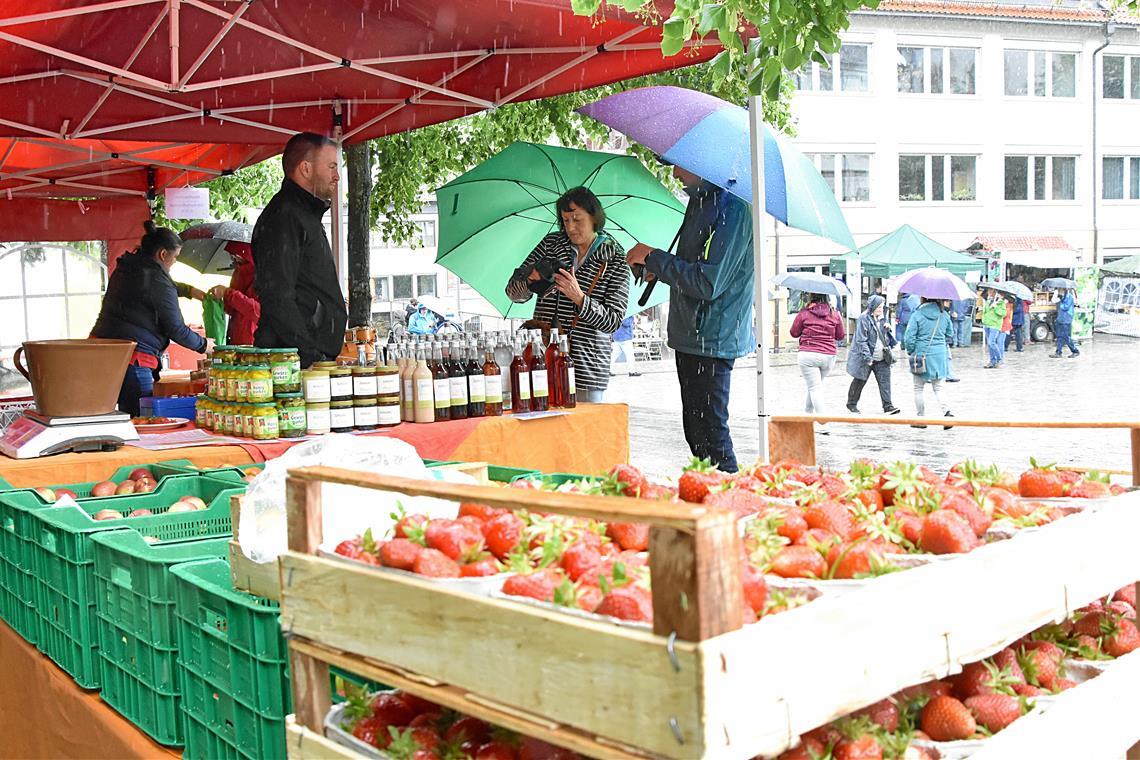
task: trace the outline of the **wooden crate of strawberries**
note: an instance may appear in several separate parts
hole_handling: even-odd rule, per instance
[[[320,733],[329,708],[328,665],[336,665],[453,709],[587,755],[601,757],[743,758],[778,754],[796,742],[799,735],[911,685],[949,674],[997,651],[1020,636],[1140,577],[1140,557],[1133,549],[1140,526],[1140,494],[1125,495],[1027,534],[981,547],[958,558],[888,575],[850,593],[823,597],[778,615],[749,616],[741,567],[741,541],[735,513],[706,505],[411,480],[321,467],[292,470],[287,490],[290,551],[281,557],[282,627],[290,635],[297,731]],[[317,554],[322,546],[322,510],[337,508],[320,500],[322,482],[344,483],[410,496],[429,496],[487,509],[574,516],[609,523],[647,525],[652,628],[578,615],[451,587],[444,582]]]

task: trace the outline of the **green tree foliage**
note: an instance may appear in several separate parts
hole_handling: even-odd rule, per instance
[[[219,177],[199,185],[210,190],[210,206],[212,217],[221,220],[248,221],[247,209],[264,207],[280,187],[283,176],[280,156],[237,170],[231,175]],[[170,219],[165,215],[164,194],[159,193],[155,203],[154,217],[157,224],[179,231],[205,220]]]

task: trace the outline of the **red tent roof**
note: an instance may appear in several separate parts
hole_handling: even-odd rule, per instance
[[[554,95],[707,60],[720,49],[712,43],[663,60],[659,50],[660,30],[609,6],[604,19],[574,16],[567,0],[283,0],[251,2],[228,0],[24,0],[0,7],[0,134],[23,137],[271,145],[278,150],[289,134],[305,129],[330,134],[339,117],[344,140],[350,143],[448,120],[508,103]]]

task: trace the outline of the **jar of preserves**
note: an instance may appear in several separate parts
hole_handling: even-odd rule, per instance
[[[301,391],[300,368],[300,357],[296,348],[276,348],[270,350],[270,364],[272,369],[274,394],[296,393]]]
[[[252,437],[256,440],[272,440],[279,437],[279,418],[276,405],[271,402],[266,403],[258,403],[250,405],[252,413]]]
[[[236,404],[228,402],[223,405],[223,410],[222,417],[223,421],[222,432],[228,435],[235,435],[235,412]]]
[[[206,425],[206,408],[207,398],[205,394],[199,394],[195,401],[195,423],[198,428],[205,429]]]
[[[302,371],[301,375],[304,398],[307,403],[326,403],[331,400],[330,377],[328,370],[311,369]]]
[[[321,361],[315,362],[310,366],[310,369],[325,370],[329,370],[338,366],[337,361]]]
[[[248,393],[247,398],[250,403],[263,403],[272,402],[274,390],[272,370],[269,364],[252,365],[247,368],[246,373],[249,379]]]
[[[400,424],[402,419],[401,410],[401,402],[399,394],[392,395],[380,395],[376,398],[377,420],[378,427],[391,427]]]
[[[345,366],[343,367],[335,367],[329,370],[331,401],[351,400],[353,397],[353,385],[352,368]]]
[[[354,414],[354,425],[355,429],[364,431],[377,429],[377,405],[376,396],[364,398],[357,398],[353,400]]]
[[[203,415],[204,421],[201,427],[212,432],[214,428],[214,401],[208,398],[204,401],[199,403],[199,407],[203,410]]]
[[[305,403],[301,393],[287,393],[278,395],[276,403],[279,418],[278,435],[282,438],[294,438],[304,436],[307,428],[306,411]]]
[[[376,367],[372,366],[360,366],[351,368],[353,389],[352,394],[354,398],[369,398],[374,399],[377,394],[377,388]]]
[[[233,364],[235,356],[235,347],[227,345],[216,346],[212,355],[212,362],[213,366],[220,366]]]
[[[228,365],[222,368],[222,376],[219,382],[219,400],[231,402],[236,401],[237,389],[237,367],[233,365]]]
[[[238,346],[234,348],[235,359],[233,363],[239,366],[247,366],[253,363],[253,348],[250,346]]]
[[[250,358],[251,365],[271,365],[272,349],[255,347],[251,349]]]
[[[233,400],[239,403],[246,403],[249,399],[250,377],[250,367],[247,365],[239,365],[235,370],[235,386],[234,384],[235,395]]]
[[[376,382],[376,396],[384,396],[399,395],[400,391],[400,376],[398,366],[378,366],[375,368]]]
[[[207,388],[206,395],[210,397],[217,397],[217,374],[221,367],[212,367],[207,377]]]
[[[331,432],[342,433],[353,431],[355,421],[353,405],[353,400],[345,400],[343,401],[334,401],[329,404],[330,414],[330,428]]]
[[[252,438],[254,425],[253,418],[253,405],[248,403],[244,403],[239,405],[240,410],[238,414],[235,414],[235,434],[237,434],[237,420],[240,416],[241,424],[241,428],[240,435],[247,438]]]
[[[308,435],[318,435],[329,433],[331,428],[331,421],[330,406],[328,402],[320,402],[316,403],[306,403],[305,407],[306,411],[306,431]]]

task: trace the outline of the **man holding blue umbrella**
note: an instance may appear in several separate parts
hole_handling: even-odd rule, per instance
[[[752,221],[750,208],[743,200],[678,165],[673,167],[673,175],[682,183],[689,200],[678,239],[676,256],[638,242],[627,254],[628,264],[645,266],[646,277],[660,280],[672,288],[668,321],[668,344],[674,349],[681,391],[684,434],[694,456],[709,460],[723,472],[736,472],[738,467],[728,426],[728,404],[732,371],[735,360],[751,351],[755,342],[750,314],[753,300]]]

